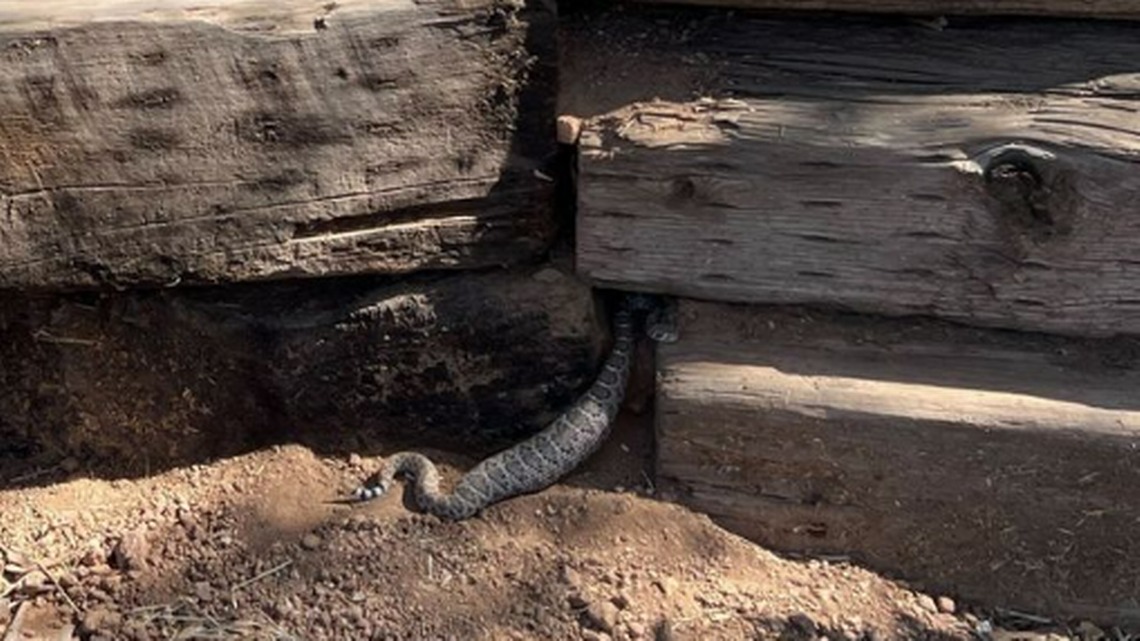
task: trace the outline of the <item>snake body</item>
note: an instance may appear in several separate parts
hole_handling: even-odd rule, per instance
[[[615,315],[613,325],[613,347],[595,381],[572,405],[539,433],[482,461],[464,475],[449,494],[440,490],[440,473],[430,458],[415,452],[401,452],[388,457],[377,474],[352,493],[356,501],[372,500],[386,493],[400,475],[414,480],[415,500],[421,511],[449,520],[460,520],[472,517],[488,506],[508,498],[545,489],[574,469],[598,449],[607,436],[623,401],[635,339],[634,316],[640,312],[646,314],[646,333],[657,342],[670,342],[676,339],[676,314],[674,306],[655,297],[635,293],[624,297]]]

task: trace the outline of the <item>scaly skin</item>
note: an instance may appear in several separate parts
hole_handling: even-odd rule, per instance
[[[393,485],[398,474],[414,479],[416,504],[425,512],[450,520],[460,520],[472,517],[488,506],[508,498],[545,489],[574,469],[597,450],[605,440],[623,401],[634,343],[633,314],[638,311],[648,312],[647,333],[654,341],[665,342],[676,340],[675,307],[647,296],[635,294],[624,299],[614,318],[614,345],[594,383],[572,406],[538,434],[484,460],[464,475],[451,493],[441,492],[439,472],[429,458],[419,453],[401,452],[387,458],[372,482],[355,490],[352,497],[360,501],[373,499],[385,494]]]

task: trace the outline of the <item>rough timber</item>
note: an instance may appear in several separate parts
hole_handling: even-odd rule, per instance
[[[974,329],[936,321],[887,320],[856,316],[690,302],[682,306],[679,342],[658,348],[657,445],[659,486],[741,534],[787,552],[843,555],[939,591],[983,602],[1110,622],[1140,621],[1134,604],[1140,567],[1123,560],[1140,556],[1140,449],[1140,340],[1133,338],[1095,341]]]
[[[0,2],[0,288],[118,287],[359,273],[391,273],[500,265],[532,258],[546,247],[553,230],[547,184],[533,175],[553,146],[554,17],[539,0],[518,11],[491,0],[353,0],[331,3],[247,0],[117,0],[97,2]]]
[[[909,23],[876,20],[779,20],[743,15],[694,17],[684,14],[664,23],[618,15],[585,31],[585,38],[615,42],[597,66],[572,59],[574,97],[561,108],[588,117],[580,139],[578,258],[580,272],[605,285],[734,302],[822,304],[887,315],[921,314],[992,326],[1088,335],[1140,332],[1140,214],[1134,204],[1140,185],[1140,24],[1100,22],[977,22],[938,31]],[[659,87],[627,82],[632,77],[662,77]],[[623,33],[647,33],[644,39],[621,39]],[[607,95],[609,87],[621,87],[618,99]]]
[[[488,452],[521,440],[555,417],[592,378],[605,353],[605,321],[588,286],[553,268],[510,270],[408,278],[392,284],[345,279],[253,284],[243,287],[179,288],[98,296],[87,293],[29,299],[0,292],[0,364],[0,443],[78,456],[94,461],[115,460],[117,469],[142,471],[232,454],[262,444],[291,439],[320,444],[361,441],[360,453],[369,454],[368,445],[415,441],[418,446]]]

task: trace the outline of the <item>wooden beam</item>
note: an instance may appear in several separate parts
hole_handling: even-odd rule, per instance
[[[900,321],[687,302],[682,307],[681,341],[659,347],[657,435],[659,486],[728,527],[780,551],[849,555],[862,563],[964,599],[1116,622],[1140,620],[1134,602],[1140,569],[1126,561],[1140,554],[1136,525],[1140,516],[1140,405],[1135,392],[1140,382],[1140,342],[1134,339],[1086,341],[971,329],[932,321]]]
[[[555,417],[594,376],[604,350],[607,325],[588,288],[562,271],[548,268],[409,279],[387,285],[343,279],[125,293],[102,296],[75,294],[28,299],[7,296],[0,311],[0,429],[0,451],[20,444],[54,453],[117,461],[116,469],[138,472],[230,454],[261,444],[300,439],[318,446],[357,447],[361,454],[414,438],[416,445],[485,451],[517,441]]]
[[[569,106],[588,116],[580,141],[578,246],[579,270],[597,283],[735,302],[822,304],[881,314],[927,314],[992,326],[1093,335],[1140,331],[1140,219],[1132,203],[1140,188],[1140,75],[1140,29],[1134,24],[1027,22],[936,31],[870,20],[790,21],[735,17],[647,26],[638,16],[591,22],[595,50],[614,52],[568,62],[576,76],[567,86],[587,86]],[[623,95],[620,105],[605,96],[611,88]]]
[[[634,0],[649,4],[664,4],[735,8],[753,10],[778,11],[815,11],[888,13],[935,16],[966,15],[1014,15],[1133,19],[1140,18],[1140,9],[1133,0]]]
[[[0,287],[57,288],[223,282],[326,274],[391,273],[498,265],[531,259],[545,248],[553,232],[548,185],[533,174],[553,147],[554,17],[540,1],[516,11],[489,0],[451,0],[313,3],[246,0],[119,0],[98,4],[50,1],[0,6]]]

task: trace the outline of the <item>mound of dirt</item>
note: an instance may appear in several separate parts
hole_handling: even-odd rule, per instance
[[[96,480],[73,466],[48,473],[67,477],[49,485],[0,491],[0,539],[5,561],[0,593],[0,630],[9,629],[12,639],[497,639],[787,639],[968,639],[981,622],[969,614],[955,613],[953,601],[923,594],[842,561],[784,559],[722,530],[706,518],[654,497],[644,443],[626,429],[567,484],[491,507],[479,518],[452,524],[414,513],[395,496],[357,507],[327,503],[373,471],[379,459],[354,455],[323,459],[302,446],[279,447],[135,480]],[[456,475],[455,457],[442,456],[447,472]]]

